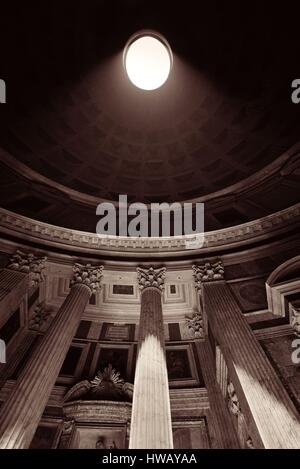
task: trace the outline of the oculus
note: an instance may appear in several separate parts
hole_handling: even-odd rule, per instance
[[[154,90],[161,87],[167,80],[172,67],[173,58],[171,49],[165,38],[158,33],[153,31],[142,31],[133,35],[128,41],[124,50],[123,61],[125,70],[130,81],[137,87],[143,90]]]

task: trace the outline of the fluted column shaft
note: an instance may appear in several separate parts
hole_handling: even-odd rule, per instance
[[[17,309],[28,290],[29,286],[29,275],[25,273],[11,270],[9,269],[2,269],[0,272],[0,329],[4,325],[11,315]]]
[[[91,289],[86,285],[77,283],[72,286],[68,295],[43,338],[35,350],[21,373],[11,394],[0,410],[0,448],[28,448],[31,442],[64,360],[91,294]]]
[[[12,352],[9,357],[10,358],[6,357],[6,363],[0,364],[0,391],[4,385],[14,372],[20,361],[24,355],[33,343],[36,336],[33,332],[29,331],[24,331],[24,332],[17,345]]]
[[[18,249],[15,254],[12,255],[9,261],[8,266],[0,271],[0,328],[3,326],[13,312],[17,309],[26,293],[32,288],[37,287],[39,283],[43,280],[43,270],[45,266],[46,257],[39,257],[32,253],[23,252]]]
[[[173,448],[173,442],[168,378],[165,354],[163,320],[161,298],[161,292],[158,288],[152,287],[146,287],[141,294],[141,311],[139,329],[139,348],[135,376],[131,426],[129,447],[133,449],[147,449],[151,448],[155,449],[169,449]]]
[[[197,351],[201,365],[201,368],[206,389],[207,389],[216,436],[217,440],[213,447],[218,448],[238,448],[240,447],[231,417],[227,408],[220,388],[216,380],[214,358],[208,339],[204,341],[196,341],[196,345]]]
[[[270,363],[249,325],[243,316],[239,306],[225,281],[218,281],[202,282],[202,296],[205,310],[214,334],[224,354],[246,421],[249,432],[254,438],[258,434],[261,441],[254,442],[255,447],[262,445],[266,448],[299,448],[300,436],[300,424],[297,412],[282,383]]]

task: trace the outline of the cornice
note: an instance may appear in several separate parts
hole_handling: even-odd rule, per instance
[[[27,242],[34,243],[38,247],[49,246],[74,253],[97,254],[109,257],[152,258],[159,258],[163,256],[169,258],[209,255],[217,251],[243,247],[261,241],[270,239],[280,234],[288,232],[300,225],[300,202],[286,209],[259,219],[244,224],[205,233],[203,247],[198,249],[186,249],[186,241],[196,241],[196,236],[149,238],[142,238],[107,236],[99,236],[95,233],[84,232],[61,227],[34,220],[14,213],[4,209],[0,208],[0,233]]]

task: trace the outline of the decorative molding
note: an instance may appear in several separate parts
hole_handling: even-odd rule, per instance
[[[295,335],[298,337],[300,337],[300,308],[294,307],[296,306],[291,305],[290,312],[291,310],[291,326],[293,330]]]
[[[152,267],[145,269],[137,267],[137,277],[139,288],[142,292],[146,288],[150,287],[159,289],[162,292],[164,289],[164,281],[166,274],[166,268],[164,267],[156,269]]]
[[[285,317],[287,313],[290,314],[289,310],[292,306],[288,300],[288,296],[292,295],[300,291],[300,279],[292,279],[274,285],[270,285],[266,282],[266,289],[268,306],[268,310],[275,316]]]
[[[63,408],[63,413],[67,419],[75,419],[76,424],[87,423],[91,424],[95,423],[98,425],[102,423],[107,424],[126,424],[131,420],[132,404],[129,402],[120,402],[97,400],[89,401],[91,400],[75,400],[77,401],[64,403]]]
[[[196,387],[190,388],[185,387],[179,388],[170,389],[170,402],[171,408],[172,422],[179,420],[186,420],[197,419],[204,416],[209,409],[210,405],[207,390],[206,388],[202,388]]]
[[[206,282],[219,280],[223,280],[225,272],[223,263],[220,259],[212,263],[207,261],[202,264],[192,266],[194,279],[195,283],[195,288],[200,291],[201,288],[201,283]]]
[[[267,339],[273,339],[279,337],[283,337],[292,335],[293,331],[290,324],[286,324],[278,326],[265,328],[263,329],[258,329],[253,331],[256,337],[259,341]]]
[[[78,284],[82,284],[88,286],[94,295],[101,287],[101,279],[103,275],[103,266],[93,266],[90,264],[83,265],[78,263],[76,263],[73,268],[73,277],[70,283],[71,286]]]
[[[117,272],[112,277],[109,271],[105,268],[103,272],[103,277],[101,280],[102,290],[96,294],[96,305],[92,304],[88,304],[85,309],[82,319],[97,322],[105,322],[139,323],[140,311],[141,306],[140,299],[140,292],[137,283],[137,275],[136,270]],[[171,295],[166,283],[170,274],[169,270],[166,271],[165,288],[162,294],[162,305],[164,318],[166,322],[183,322],[186,314],[190,314],[197,309],[197,295],[193,283],[191,267],[180,275],[182,279],[178,285],[176,295]],[[51,264],[51,261],[47,267],[47,303],[59,308],[62,303],[69,292],[70,274],[70,266],[63,267],[62,264]],[[118,277],[118,275],[135,284],[134,287],[134,295],[125,295],[120,297],[113,294],[112,285]],[[173,272],[171,282],[174,284],[177,271]]]
[[[273,235],[293,229],[300,223],[300,202],[288,208],[254,221],[232,227],[205,233],[203,247],[187,251],[186,247],[187,241],[191,242],[197,239],[197,235],[188,235],[180,237],[166,237],[156,238],[105,236],[100,236],[95,233],[82,232],[41,222],[22,216],[1,208],[0,213],[0,229],[2,233],[7,233],[19,238],[49,246],[62,247],[73,251],[77,249],[90,252],[105,251],[106,255],[114,256],[117,252],[119,256],[130,255],[134,257],[138,254],[143,254],[144,257],[150,256],[161,257],[162,252],[170,256],[187,255],[189,251],[193,255],[212,251],[221,247],[228,248],[235,246],[242,246],[263,239],[269,239]]]
[[[32,253],[26,253],[18,249],[15,254],[12,255],[9,261],[7,268],[13,270],[21,272],[30,274],[31,286],[36,286],[44,280],[43,269],[45,269],[45,263],[48,257],[39,257]]]
[[[64,398],[64,402],[73,401],[78,399],[120,401],[122,400],[131,401],[133,396],[133,385],[124,381],[120,376],[120,372],[117,372],[110,363],[103,371],[98,371],[94,379],[81,381],[73,386],[66,394]]]

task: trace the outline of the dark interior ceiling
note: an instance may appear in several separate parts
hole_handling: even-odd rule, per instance
[[[291,81],[300,77],[300,43],[297,11],[289,5],[258,1],[230,1],[182,2],[129,0],[125,1],[99,0],[26,2],[12,1],[2,10],[0,77],[7,83],[7,104],[0,106],[1,119],[0,135],[2,148],[16,159],[55,182],[88,195],[114,200],[121,194],[128,194],[130,201],[157,202],[194,199],[218,191],[246,178],[275,160],[299,140],[300,122],[300,107],[291,102]],[[1,192],[2,206],[52,223],[88,230],[94,225],[87,213],[94,217],[95,209],[87,208],[81,203],[77,215],[69,213],[64,198],[44,187],[25,183],[22,177],[2,162]],[[168,81],[161,89],[151,92],[140,91],[128,82],[122,67],[122,53],[124,45],[131,34],[143,28],[155,29],[165,35],[174,52],[174,67]],[[295,173],[290,181],[285,181],[282,193],[278,194],[278,179],[269,187],[267,200],[259,193],[250,202],[230,199],[223,205],[221,215],[211,215],[208,221],[208,230],[236,224],[271,212],[299,201],[299,175]]]

